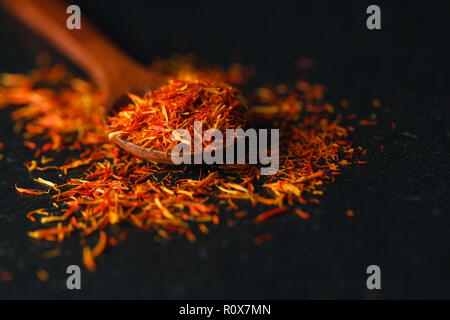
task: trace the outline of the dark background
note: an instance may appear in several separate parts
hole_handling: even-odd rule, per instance
[[[21,136],[13,133],[9,109],[0,111],[0,141],[5,143],[4,158],[0,163],[0,270],[13,273],[13,282],[0,282],[0,298],[351,298],[450,298],[449,137],[449,43],[448,10],[444,2],[366,1],[225,2],[220,3],[188,1],[182,3],[145,1],[72,1],[81,7],[83,18],[88,17],[117,44],[144,64],[156,57],[168,57],[175,52],[184,53],[195,52],[200,58],[222,66],[235,62],[253,64],[257,71],[255,83],[288,83],[299,76],[294,62],[300,57],[314,58],[315,68],[301,74],[311,81],[327,85],[327,99],[335,105],[344,97],[350,101],[350,110],[365,118],[375,111],[370,102],[375,97],[392,110],[390,114],[379,113],[380,126],[358,129],[351,139],[368,150],[367,165],[350,167],[331,185],[327,185],[320,204],[305,208],[312,216],[308,222],[290,212],[258,226],[239,219],[233,228],[224,223],[193,243],[181,238],[167,243],[154,243],[152,232],[136,232],[132,227],[120,226],[130,231],[126,241],[99,258],[98,271],[92,274],[82,268],[82,291],[66,290],[66,266],[81,263],[81,250],[76,236],[64,243],[61,256],[47,260],[41,256],[54,245],[27,238],[26,232],[35,227],[26,217],[27,212],[48,203],[37,199],[16,194],[13,184],[26,185],[33,178],[22,164],[33,156],[23,145]],[[0,72],[27,72],[33,67],[36,54],[50,48],[4,13],[0,11]],[[382,273],[382,289],[375,292],[366,290],[366,267],[372,264],[380,265]],[[370,31],[365,27],[368,4],[380,4],[382,15],[382,30]],[[259,246],[254,246],[252,238],[266,232],[274,232],[276,238]],[[50,280],[44,284],[35,276],[39,267],[49,272]],[[356,215],[350,219],[344,212],[352,208]],[[389,127],[394,120],[398,128],[393,133]],[[63,59],[55,54],[56,61]]]

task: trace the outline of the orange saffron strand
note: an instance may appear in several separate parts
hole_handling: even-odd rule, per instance
[[[46,193],[48,192],[40,190],[32,189],[28,189],[17,187],[17,184],[15,184],[15,188],[19,193],[31,195],[41,195]]]
[[[108,238],[105,232],[104,231],[100,231],[99,240],[95,247],[93,248],[91,253],[93,258],[95,258],[97,257],[105,250],[107,243]]]
[[[92,255],[91,249],[87,246],[86,245],[83,249],[83,262],[87,269],[92,272],[96,270],[96,265],[94,259]]]
[[[299,209],[297,209],[296,208],[295,213],[303,219],[308,219],[310,218],[310,214],[306,212]]]
[[[280,208],[276,208],[265,212],[258,215],[254,220],[255,223],[260,223],[275,215],[285,212],[288,208],[286,207],[282,207]]]

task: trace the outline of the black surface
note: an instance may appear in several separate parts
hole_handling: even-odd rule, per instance
[[[10,109],[0,111],[0,141],[5,142],[5,158],[0,163],[0,271],[10,271],[14,277],[13,283],[0,282],[0,298],[106,298],[446,298],[450,298],[450,232],[449,191],[449,52],[448,11],[443,2],[412,3],[408,2],[378,2],[382,10],[382,31],[368,31],[365,26],[365,1],[339,3],[332,1],[279,3],[232,3],[214,4],[186,2],[182,5],[145,2],[76,1],[90,18],[117,43],[138,60],[146,63],[156,56],[166,57],[175,52],[193,52],[212,63],[226,65],[234,61],[255,64],[259,81],[276,83],[295,79],[298,73],[293,64],[296,58],[304,56],[315,59],[316,67],[307,73],[308,80],[327,85],[327,99],[336,105],[343,97],[350,101],[352,111],[364,117],[374,111],[370,100],[377,98],[392,110],[390,114],[380,114],[380,126],[358,130],[353,138],[357,144],[368,148],[368,165],[350,167],[331,185],[327,186],[319,204],[307,208],[312,216],[310,221],[303,221],[291,212],[257,226],[239,219],[233,228],[223,224],[207,236],[200,236],[194,244],[182,238],[166,243],[154,243],[150,232],[130,232],[126,241],[102,256],[96,274],[83,270],[82,291],[70,291],[65,288],[66,266],[81,263],[81,252],[77,236],[64,243],[61,256],[48,260],[42,259],[42,253],[54,246],[27,237],[25,232],[34,228],[25,213],[48,203],[16,194],[13,184],[26,185],[32,177],[22,164],[33,156],[22,144],[22,137],[12,132],[13,121],[9,119]],[[0,72],[25,72],[34,66],[34,55],[49,48],[2,13],[0,33]],[[366,267],[371,264],[380,265],[382,273],[382,290],[375,292],[366,290]],[[258,234],[274,231],[275,239],[256,247],[251,239]],[[47,269],[51,279],[43,284],[35,275],[38,268]],[[350,219],[344,212],[352,208],[356,215]],[[395,120],[397,128],[393,133],[389,126]]]

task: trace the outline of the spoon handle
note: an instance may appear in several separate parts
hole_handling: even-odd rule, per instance
[[[103,89],[110,89],[110,83],[111,79],[120,79],[121,75],[124,71],[129,72],[141,68],[136,62],[120,50],[95,28],[85,17],[81,16],[81,29],[75,29],[71,30],[67,28],[66,21],[71,14],[66,12],[68,4],[63,1],[51,0],[0,0],[0,1],[9,12],[20,20],[42,37],[46,39],[87,73],[91,76],[96,83]]]

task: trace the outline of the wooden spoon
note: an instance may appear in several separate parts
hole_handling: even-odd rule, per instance
[[[108,111],[117,103],[124,100],[128,92],[141,93],[150,88],[154,88],[164,83],[166,78],[160,74],[147,69],[135,61],[119,49],[103,35],[82,15],[81,20],[81,29],[68,29],[65,22],[69,16],[66,12],[68,4],[62,1],[52,0],[0,0],[7,11],[20,20],[38,34],[48,41],[89,75],[105,94],[105,105]],[[156,150],[150,151],[128,142],[113,135],[110,140],[120,147],[136,156],[160,163],[172,163],[170,153]]]

